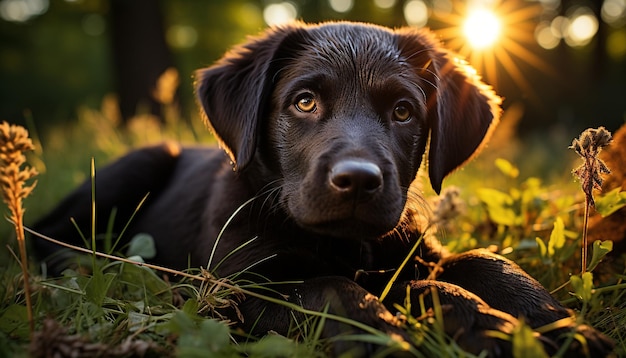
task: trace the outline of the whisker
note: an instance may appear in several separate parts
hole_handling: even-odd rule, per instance
[[[422,93],[424,100],[425,101],[426,101],[428,97],[425,92],[421,85],[413,81],[409,81]],[[426,82],[429,82],[425,80],[423,80]]]
[[[404,57],[405,60],[409,60],[422,53],[435,50],[435,47],[425,47],[421,49],[416,51],[415,51],[409,55]]]
[[[441,80],[437,73],[436,72],[431,70],[427,67],[421,69],[422,72],[426,72],[432,75],[438,82],[441,81]],[[433,87],[437,88],[434,84]]]
[[[439,89],[438,85],[422,76],[418,77],[424,82],[429,85],[433,87],[434,90],[439,90]],[[420,88],[421,90],[421,85]]]

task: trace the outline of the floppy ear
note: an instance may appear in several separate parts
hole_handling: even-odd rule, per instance
[[[278,65],[274,60],[283,42],[288,35],[297,32],[303,25],[296,24],[269,30],[259,37],[254,38],[230,51],[211,67],[196,71],[196,97],[206,122],[234,164],[237,171],[243,170],[253,157],[256,149],[257,135],[273,85],[272,81]]]
[[[438,194],[444,177],[467,161],[481,149],[483,145],[487,142],[499,120],[501,99],[485,84],[481,82],[475,70],[463,61],[455,58],[450,53],[438,52],[433,61],[433,67],[439,79],[436,94],[429,100],[431,132],[429,155],[429,173],[431,184]]]
[[[412,57],[408,60],[414,65],[419,76],[425,79],[424,89],[427,94],[428,121],[431,129],[428,166],[431,184],[434,190],[439,194],[444,177],[474,156],[489,138],[499,119],[501,99],[493,92],[491,88],[482,82],[474,69],[465,62],[443,48],[431,35],[421,31],[407,30],[401,34],[400,46],[404,53]]]

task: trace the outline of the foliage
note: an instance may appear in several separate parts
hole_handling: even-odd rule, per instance
[[[595,200],[595,209],[598,213],[604,217],[607,217],[612,214],[626,205],[626,192],[620,190],[620,188],[616,188],[606,193],[601,197]]]
[[[154,268],[114,260],[97,258],[91,273],[66,270],[61,278],[48,278],[31,264],[36,335],[29,340],[28,321],[19,263],[9,256],[0,266],[0,356],[36,356],[42,352],[63,352],[70,348],[84,352],[106,352],[112,356],[143,355],[192,357],[199,356],[249,356],[253,357],[286,356],[317,357],[326,355],[329,342],[320,338],[319,330],[326,320],[337,318],[324,312],[309,312],[300,308],[306,319],[287,337],[274,334],[258,339],[232,328],[227,320],[212,309],[217,304],[235,304],[241,295],[236,282],[224,281],[218,286],[209,272],[199,271],[174,283],[168,281]],[[446,245],[453,251],[489,246],[517,262],[549,289],[565,304],[578,311],[579,322],[588,322],[617,340],[617,354],[626,354],[626,339],[620,329],[626,325],[626,314],[623,261],[614,258],[612,264],[602,261],[612,249],[611,241],[594,241],[587,274],[571,275],[580,271],[578,256],[584,199],[572,185],[560,183],[548,187],[538,177],[528,177],[511,162],[498,158],[491,166],[497,168],[502,187],[488,187],[471,168],[459,174],[472,190],[455,189],[438,203],[436,224],[444,229]],[[171,118],[162,123],[149,116],[139,116],[124,130],[107,113],[106,102],[100,111],[81,109],[79,125],[50,130],[45,138],[34,138],[44,149],[42,162],[34,162],[41,173],[38,185],[47,189],[33,192],[41,204],[32,205],[34,216],[46,210],[79,181],[87,177],[86,170],[76,170],[87,163],[90,155],[95,155],[99,165],[138,145],[171,139],[189,143],[212,141],[199,124],[192,125],[178,118]],[[397,309],[406,316],[405,324],[421,352],[407,351],[417,356],[469,356],[443,333],[441,307],[424,311],[420,318],[407,315],[411,307],[422,303],[407,301]],[[516,356],[540,356],[542,352],[531,328],[521,323],[511,337]],[[134,261],[140,262],[154,254],[149,236],[137,236],[125,253]],[[370,329],[366,335],[341,339],[364,340],[390,349],[407,349],[380,332]],[[609,192],[596,198],[597,205],[606,207],[606,216],[612,210],[623,205],[623,192]],[[2,239],[13,245],[8,229]],[[201,277],[199,286],[193,277]]]
[[[519,179],[520,170],[504,159],[497,158],[492,166],[498,170],[491,175],[501,175],[499,183],[506,183],[499,188],[481,187],[471,189],[475,194],[461,194],[466,203],[466,212],[450,222],[443,223],[446,246],[454,252],[480,247],[489,246],[518,263],[565,304],[579,311],[579,320],[588,321],[617,340],[617,352],[622,355],[626,353],[624,337],[616,327],[626,324],[624,313],[626,307],[623,303],[625,270],[623,253],[614,253],[609,260],[605,260],[613,248],[613,242],[598,240],[591,245],[591,258],[586,266],[588,271],[579,275],[573,274],[581,271],[580,259],[582,243],[580,239],[583,231],[585,198],[572,185],[560,183],[552,187],[546,187],[538,177]],[[596,196],[595,201],[600,215],[609,216],[624,206],[624,192],[618,189]],[[485,173],[472,173],[472,163],[460,180],[472,186],[479,180],[470,179],[484,177]],[[528,333],[523,326],[517,328],[514,339],[519,335],[524,336]],[[532,344],[523,348],[531,350],[519,356],[540,356],[532,352]],[[600,270],[598,275],[592,274],[593,270]]]

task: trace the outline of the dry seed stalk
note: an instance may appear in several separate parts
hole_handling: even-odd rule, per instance
[[[22,200],[32,193],[37,181],[28,186],[24,184],[38,174],[34,168],[26,166],[22,169],[22,165],[26,162],[23,152],[35,149],[26,129],[16,125],[9,125],[5,120],[0,125],[0,184],[3,200],[9,208],[11,221],[14,223],[20,252],[20,262],[23,275],[27,312],[31,337],[34,331],[34,322],[32,310],[31,295],[23,222],[24,210]]]
[[[585,194],[585,208],[583,228],[582,257],[582,265],[581,272],[585,273],[587,262],[587,239],[588,221],[591,207],[595,207],[595,203],[593,193],[594,189],[601,190],[601,186],[603,182],[602,174],[610,174],[610,170],[606,165],[598,156],[602,148],[610,144],[612,140],[612,136],[610,132],[603,127],[595,129],[590,128],[583,131],[579,137],[574,139],[570,148],[576,151],[583,159],[584,163],[572,172],[580,181],[582,189]]]

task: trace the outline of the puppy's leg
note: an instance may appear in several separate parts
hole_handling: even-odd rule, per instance
[[[458,285],[480,297],[492,307],[507,312],[516,317],[523,317],[536,326],[544,325],[569,315],[566,309],[543,288],[540,283],[525,272],[515,263],[501,256],[484,249],[477,249],[447,257],[442,263],[442,270],[436,279]]]
[[[109,216],[113,209],[117,209],[116,219],[113,231],[118,234],[132,215],[135,209],[144,197],[149,194],[148,202],[153,197],[166,185],[175,166],[181,149],[175,145],[168,144],[138,150],[131,153],[108,166],[96,171],[95,181],[96,195],[96,233],[106,233]],[[84,246],[82,239],[69,218],[73,218],[82,232],[88,237],[91,230],[91,205],[92,195],[91,182],[88,180],[72,192],[53,210],[34,224],[33,229],[41,234],[79,246]],[[40,258],[47,258],[49,271],[56,275],[67,266],[66,260],[76,254],[39,238],[33,238],[34,249]]]
[[[400,343],[409,341],[408,333],[401,327],[401,323],[391,313],[378,299],[353,281],[344,277],[334,276],[328,276],[306,280],[300,284],[289,284],[276,289],[285,295],[276,297],[305,309],[317,312],[323,312],[368,326],[388,335]],[[306,321],[307,316],[296,310],[292,310],[288,307],[252,297],[248,297],[240,306],[241,313],[248,320],[243,323],[244,331],[260,335],[273,331],[283,334],[297,334],[298,325]],[[322,324],[322,339],[332,339],[331,347],[333,356],[367,357],[383,349],[394,350],[389,347],[379,347],[374,344],[352,338],[342,339],[342,336],[350,336],[367,332],[348,322],[341,322],[331,318],[326,318]],[[257,316],[257,320],[249,320]],[[402,349],[399,343],[398,349]],[[267,290],[262,293],[267,294]]]
[[[442,308],[444,330],[447,335],[454,339],[456,343],[465,350],[474,354],[479,354],[484,351],[488,352],[489,356],[498,357],[512,356],[512,348],[511,343],[492,334],[492,332],[501,332],[505,334],[510,334],[518,323],[516,318],[504,312],[492,308],[479,297],[472,293],[456,285],[440,281],[424,280],[416,280],[395,285],[385,300],[385,304],[391,309],[391,304],[405,301],[407,292],[406,287],[410,288],[409,293],[412,310],[411,314],[416,317],[422,315],[421,308],[430,309],[434,307],[433,301],[435,293]],[[425,307],[419,306],[422,299]]]
[[[443,269],[437,280],[448,282],[462,287],[480,297],[491,307],[509,314],[517,318],[523,318],[533,329],[552,323],[561,319],[573,317],[573,313],[564,307],[537,281],[525,272],[515,263],[501,256],[482,249],[478,249],[456,255],[452,255],[445,259],[442,264]],[[592,328],[584,325],[576,326],[573,321],[569,326],[548,332],[543,335],[555,341],[559,345],[564,339],[563,334],[573,331],[580,334],[585,338],[592,356],[605,356],[613,347],[613,343],[606,337]],[[572,352],[577,351],[581,348],[577,343],[571,346]]]

